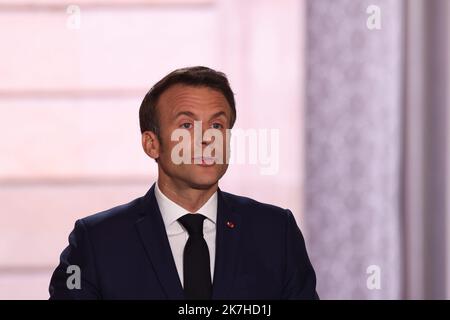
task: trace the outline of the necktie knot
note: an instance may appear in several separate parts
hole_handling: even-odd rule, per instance
[[[189,213],[179,218],[178,221],[182,224],[189,234],[189,236],[191,236],[198,235],[203,236],[203,223],[206,217],[200,214],[191,214]]]

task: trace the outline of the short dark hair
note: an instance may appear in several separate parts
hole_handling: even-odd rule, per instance
[[[227,78],[225,74],[207,67],[201,66],[193,66],[174,70],[159,81],[151,88],[145,96],[141,104],[139,111],[139,117],[141,133],[148,131],[153,131],[159,137],[160,130],[159,125],[159,119],[157,113],[156,107],[158,100],[162,93],[174,85],[179,84],[197,87],[207,87],[218,91],[222,93],[226,99],[231,109],[231,114],[230,127],[233,127],[236,119],[236,113],[234,95]]]

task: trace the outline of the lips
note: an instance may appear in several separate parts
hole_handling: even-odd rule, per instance
[[[210,166],[214,164],[215,164],[215,158],[213,157],[194,157],[193,159],[193,163],[196,164],[204,166]]]

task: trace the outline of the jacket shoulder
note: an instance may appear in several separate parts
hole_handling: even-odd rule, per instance
[[[285,220],[288,216],[293,214],[289,210],[271,204],[260,202],[254,199],[248,197],[242,196],[237,195],[226,192],[222,192],[225,202],[231,207],[242,213],[242,215],[253,217],[253,216],[258,219],[273,219],[286,221]]]
[[[114,225],[122,225],[128,223],[134,223],[137,219],[142,211],[141,208],[142,197],[135,199],[128,203],[116,206],[106,210],[90,215],[80,219],[83,224],[89,229],[106,227]]]

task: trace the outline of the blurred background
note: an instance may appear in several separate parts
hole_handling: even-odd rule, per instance
[[[258,164],[237,164],[230,167],[220,185],[223,190],[248,196],[292,210],[305,236],[308,250],[318,278],[318,292],[322,299],[450,299],[450,60],[450,0],[80,0],[71,2],[55,0],[0,0],[0,299],[47,299],[50,277],[76,220],[142,196],[156,179],[157,166],[142,152],[137,111],[147,90],[157,81],[176,67],[204,65],[226,72],[236,95],[238,116],[235,128],[279,130],[279,171],[272,175],[262,175]]]

